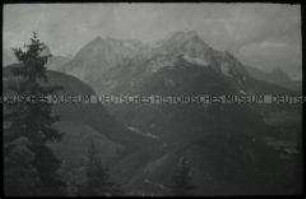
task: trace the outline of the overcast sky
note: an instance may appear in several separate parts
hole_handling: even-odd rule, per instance
[[[4,35],[4,48],[21,45],[30,37],[33,30],[38,31],[40,38],[47,43],[54,55],[73,55],[83,46],[97,36],[106,37],[139,39],[145,42],[152,42],[162,38],[176,31],[196,30],[206,43],[217,49],[228,50],[234,53],[243,63],[269,70],[275,67],[280,67],[290,73],[291,77],[301,76],[302,67],[300,6],[269,4],[248,4],[184,3],[170,4],[134,3],[130,4],[124,3],[117,4],[106,3],[102,4],[26,4],[4,5],[4,24],[3,29]]]

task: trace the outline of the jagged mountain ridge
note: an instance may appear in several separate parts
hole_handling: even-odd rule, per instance
[[[127,92],[137,91],[137,86],[141,81],[160,69],[174,65],[180,58],[190,63],[204,67],[210,67],[215,71],[223,74],[228,77],[232,77],[238,81],[248,78],[250,76],[242,64],[232,55],[228,52],[216,51],[202,40],[194,31],[191,32],[178,32],[167,38],[158,42],[154,45],[149,45],[134,41],[123,41],[115,39],[103,39],[98,37],[82,48],[72,61],[65,65],[62,70],[66,73],[71,74],[90,84],[99,93]]]
[[[103,40],[101,37],[97,37],[86,45],[78,52],[73,60],[64,66],[63,71],[66,73],[71,74],[78,77],[83,80],[89,83],[94,81],[98,79],[105,79],[110,70],[112,70],[116,67],[126,65],[129,61],[131,59],[147,48],[139,42],[132,40],[123,41],[109,38]],[[97,74],[97,76],[93,76],[92,74]]]

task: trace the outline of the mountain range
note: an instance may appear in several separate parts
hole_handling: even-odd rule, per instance
[[[274,106],[254,104],[213,104],[209,105],[191,104],[180,104],[174,105],[158,104],[60,104],[54,106],[54,113],[61,115],[61,120],[54,126],[66,134],[62,142],[50,145],[64,163],[61,172],[66,180],[82,184],[85,179],[82,169],[86,161],[86,151],[90,143],[94,143],[103,162],[111,167],[111,173],[115,181],[123,185],[127,195],[168,195],[174,173],[173,169],[178,165],[179,160],[183,157],[189,160],[192,173],[192,183],[196,187],[190,194],[194,195],[281,194],[292,194],[300,191],[299,181],[301,160],[301,145],[299,138],[301,131],[301,106]],[[63,92],[71,92],[79,94],[144,94],[183,95],[197,93],[284,93],[295,94],[299,93],[298,89],[282,85],[284,81],[291,81],[286,74],[279,70],[270,74],[245,66],[230,52],[215,50],[201,39],[195,31],[189,32],[178,32],[151,45],[135,40],[122,40],[97,37],[82,48],[72,60],[57,56],[48,63],[50,84],[64,86]],[[5,71],[7,81],[11,75]],[[274,81],[269,81],[270,75],[274,77]],[[12,65],[2,69],[8,71]]]
[[[187,32],[177,32],[166,38],[151,44],[143,43],[137,40],[122,40],[118,39],[97,37],[82,48],[74,57],[56,56],[51,57],[48,63],[48,68],[53,70],[67,73],[76,76],[90,85],[99,93],[105,93],[120,92],[130,90],[142,79],[158,70],[172,65],[179,59],[184,60],[195,65],[211,67],[215,71],[222,73],[229,77],[231,72],[245,77],[249,76],[256,80],[264,81],[282,87],[301,92],[301,81],[293,80],[280,68],[276,68],[270,72],[263,71],[257,67],[244,65],[230,53],[226,51],[219,51],[215,50],[201,39],[194,30]],[[3,49],[3,66],[17,62],[11,50]]]
[[[153,44],[145,44],[136,40],[123,40],[97,37],[82,48],[71,61],[66,62],[59,68],[50,67],[50,68],[76,76],[90,85],[95,89],[98,94],[120,92],[135,92],[140,88],[137,88],[147,77],[161,69],[169,68],[179,61],[183,60],[193,65],[210,68],[216,72],[222,74],[228,78],[232,78],[238,81],[251,78],[295,90],[301,89],[301,82],[294,82],[280,69],[275,70],[271,75],[253,67],[245,66],[234,56],[230,53],[226,51],[217,51],[203,41],[193,30],[189,32],[178,32],[168,37]]]

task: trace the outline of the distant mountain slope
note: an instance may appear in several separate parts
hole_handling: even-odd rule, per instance
[[[191,65],[195,65],[204,68],[209,68],[214,72],[234,81],[241,86],[248,82],[253,84],[257,79],[257,82],[263,80],[257,77],[256,74],[250,74],[250,69],[246,67],[236,58],[230,53],[226,51],[219,51],[215,50],[207,44],[198,36],[196,32],[191,31],[189,32],[177,32],[164,39],[157,42],[153,45],[144,44],[138,41],[130,40],[121,40],[108,38],[104,39],[97,37],[82,48],[77,54],[74,59],[57,69],[64,72],[75,76],[92,86],[98,94],[113,93],[137,93],[144,82],[160,70],[173,67],[176,63],[184,61]],[[265,81],[259,84],[264,88],[259,88],[259,85],[253,85],[258,87],[257,91],[273,92],[274,87],[269,84],[265,85]],[[276,71],[274,75],[280,77],[273,82],[267,82],[272,83],[283,81],[289,81],[283,74]],[[277,83],[275,87],[276,92],[280,91],[279,87],[288,88],[288,84],[281,84]]]
[[[95,89],[101,93],[103,89],[103,91],[108,92],[104,89],[115,84],[116,86],[116,82],[108,77],[112,71],[116,71],[117,67],[124,67],[129,64],[132,58],[137,57],[143,54],[147,49],[145,45],[140,42],[132,40],[122,40],[124,41],[109,38],[107,39],[102,39],[101,37],[97,37],[82,48],[70,62],[63,66],[62,71],[68,74],[71,74],[90,84],[91,86],[95,86]],[[120,75],[124,75],[119,71]]]
[[[48,60],[47,67],[48,69],[57,71],[61,71],[64,65],[68,63],[71,59],[67,57],[63,56],[53,56]]]
[[[265,72],[260,69],[254,67],[248,66],[246,68],[250,75],[254,78],[258,80],[267,82],[293,90],[295,90],[301,92],[302,84],[302,82],[300,81],[294,81],[290,79],[289,75],[287,75],[284,71],[279,68],[274,69],[273,71],[269,73]]]

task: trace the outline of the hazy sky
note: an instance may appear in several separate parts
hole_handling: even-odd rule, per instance
[[[139,39],[148,43],[162,38],[176,31],[196,30],[205,42],[218,49],[231,51],[244,63],[269,70],[274,67],[280,67],[289,72],[292,77],[300,76],[302,68],[300,6],[269,4],[250,4],[182,3],[170,4],[134,3],[130,4],[124,3],[117,4],[106,3],[102,4],[26,4],[4,5],[4,49],[13,46],[19,46],[30,37],[33,30],[38,31],[41,39],[47,43],[53,53],[57,55],[73,55],[83,46],[97,36],[106,37]]]

